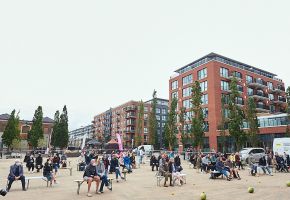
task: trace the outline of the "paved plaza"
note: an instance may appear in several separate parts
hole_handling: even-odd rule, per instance
[[[76,159],[69,159],[73,168],[73,173],[71,177],[68,170],[61,170],[58,178],[59,184],[55,185],[51,188],[47,188],[45,182],[41,180],[32,180],[28,191],[22,192],[20,182],[16,182],[12,186],[11,192],[4,199],[11,200],[19,199],[24,200],[32,200],[36,199],[47,200],[61,200],[68,199],[79,200],[84,199],[123,200],[145,200],[150,199],[155,200],[198,200],[201,192],[207,192],[207,200],[251,200],[255,199],[268,200],[290,200],[290,188],[285,187],[287,180],[290,180],[290,174],[280,173],[276,173],[273,177],[267,176],[254,177],[250,176],[247,170],[240,172],[242,181],[234,180],[230,182],[221,179],[213,180],[209,180],[209,175],[197,173],[194,169],[189,169],[187,162],[183,162],[184,171],[187,175],[187,183],[181,187],[171,187],[165,188],[156,186],[155,172],[152,172],[148,165],[141,166],[141,169],[136,169],[133,174],[127,175],[127,181],[120,181],[118,184],[114,179],[113,186],[113,192],[105,189],[105,193],[100,195],[94,194],[92,198],[86,196],[87,185],[83,184],[80,191],[80,195],[76,195],[77,184],[72,181],[82,178],[83,172],[76,171]],[[5,188],[9,166],[14,163],[14,160],[7,160],[1,159],[0,164],[1,188]],[[256,189],[254,194],[247,193],[247,187],[252,186]],[[25,173],[25,176],[39,176],[42,174],[29,174]],[[113,178],[115,176],[109,175]]]

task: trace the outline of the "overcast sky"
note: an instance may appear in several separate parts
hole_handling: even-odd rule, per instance
[[[70,130],[90,123],[95,115],[111,107],[116,106],[129,100],[148,100],[151,96],[154,89],[158,90],[157,97],[168,98],[168,80],[175,70],[209,53],[214,52],[275,73],[286,82],[286,86],[290,85],[290,1],[244,0],[217,0],[184,1],[168,0],[150,0],[142,1],[134,0],[96,1],[54,0],[47,1],[33,0],[20,0],[16,1],[4,0],[0,2],[0,81],[1,85],[0,102],[0,113],[10,113],[12,109],[20,110],[22,119],[32,119],[34,112],[38,105],[43,106],[44,115],[53,118],[55,111],[62,108],[65,103],[68,107],[70,126]]]

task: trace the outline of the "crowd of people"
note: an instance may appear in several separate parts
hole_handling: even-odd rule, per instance
[[[41,169],[44,177],[49,181],[52,187],[52,183],[57,184],[56,178],[58,170],[61,167],[66,167],[67,165],[67,159],[65,154],[64,154],[60,156],[57,152],[53,155],[49,155],[45,162],[43,160],[42,154],[38,153],[36,157],[35,156],[34,152],[31,152],[26,154],[23,162],[26,163],[26,168],[27,166],[28,173],[40,173]],[[14,181],[20,180],[22,184],[22,187],[23,191],[26,191],[25,184],[25,179],[23,167],[20,161],[21,160],[16,160],[15,162],[10,168],[8,179],[7,191],[9,192]]]
[[[91,190],[91,186],[92,182],[96,182],[96,194],[100,194],[104,192],[103,189],[105,185],[110,191],[111,190],[108,179],[108,174],[113,174],[114,172],[116,176],[116,180],[118,183],[120,179],[124,179],[123,173],[132,173],[134,168],[136,170],[136,165],[135,154],[131,152],[113,152],[109,154],[104,153],[99,155],[94,151],[86,151],[81,154],[78,160],[78,165],[79,171],[84,171],[83,179],[88,182],[88,191],[87,196],[92,197]]]

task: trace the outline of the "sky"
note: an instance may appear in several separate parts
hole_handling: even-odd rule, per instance
[[[91,123],[95,115],[130,100],[147,100],[151,97],[153,90],[157,89],[157,96],[161,98],[168,98],[168,91],[169,79],[175,70],[209,53],[214,52],[274,73],[285,81],[286,86],[290,86],[290,0],[284,0],[220,0],[216,1],[210,0],[148,0],[144,1],[136,0],[108,0],[104,1],[94,0],[79,1],[73,0],[53,0],[47,1],[29,0],[0,1],[0,81],[1,85],[0,102],[0,113],[10,113],[13,109],[20,110],[21,119],[32,119],[35,110],[40,104],[43,108],[44,116],[53,117],[56,110],[62,110],[63,106],[67,104],[69,116],[69,129],[71,130]]]

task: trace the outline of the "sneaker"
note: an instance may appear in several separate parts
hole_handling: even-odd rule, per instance
[[[99,191],[100,193],[104,193],[104,191]]]
[[[112,191],[112,187],[108,186],[107,185],[107,189],[111,191]]]
[[[27,191],[25,188],[21,190],[26,191]]]
[[[92,194],[88,193],[87,195],[88,197],[92,197]]]
[[[101,194],[101,192],[97,191],[96,190],[96,194]]]

